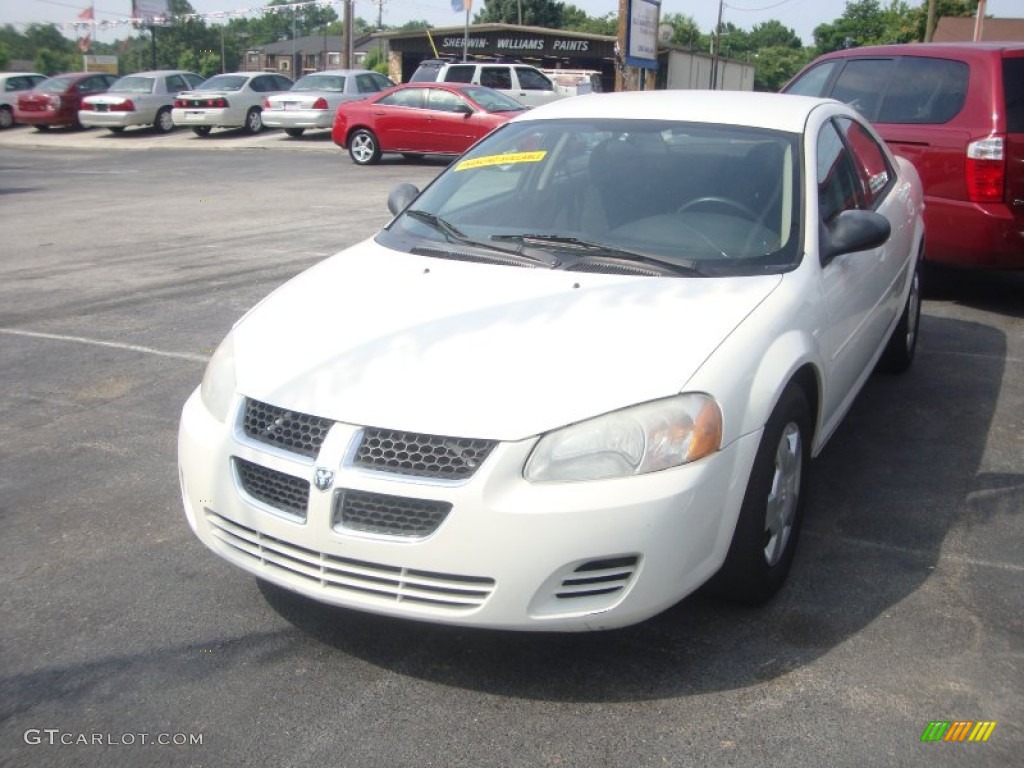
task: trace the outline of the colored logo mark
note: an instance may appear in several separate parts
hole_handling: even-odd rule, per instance
[[[988,740],[997,724],[995,721],[930,721],[923,733],[920,740],[924,742],[935,742],[939,741],[956,742],[968,741],[973,742],[984,742]]]

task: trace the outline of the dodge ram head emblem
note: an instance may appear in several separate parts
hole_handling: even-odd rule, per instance
[[[329,489],[333,483],[334,479],[334,472],[324,467],[317,467],[314,476],[314,483],[318,490],[325,491]]]

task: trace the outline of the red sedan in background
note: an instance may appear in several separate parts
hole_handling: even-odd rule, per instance
[[[110,74],[94,72],[78,72],[57,75],[36,85],[32,90],[19,95],[15,109],[15,122],[36,126],[37,130],[44,131],[53,126],[68,125],[74,128],[81,128],[78,113],[83,97],[92,94],[104,92],[119,78]]]
[[[457,155],[463,152],[493,129],[522,113],[525,107],[513,99],[487,87],[452,83],[411,83],[398,86],[363,100],[344,103],[337,110],[332,131],[333,143],[348,150],[353,162],[360,165],[377,164],[383,152],[398,152],[410,159],[427,154]]]

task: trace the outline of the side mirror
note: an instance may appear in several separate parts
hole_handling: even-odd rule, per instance
[[[840,213],[828,225],[821,228],[820,243],[820,260],[823,266],[839,255],[877,248],[890,239],[891,227],[887,219],[876,212],[861,210],[848,210]]]
[[[407,208],[416,198],[420,194],[420,190],[414,185],[410,183],[400,183],[392,189],[388,196],[387,201],[388,208],[391,213],[396,216]]]
[[[454,106],[452,111],[459,114],[466,116],[472,115],[474,111],[471,106],[465,103],[459,103]]]

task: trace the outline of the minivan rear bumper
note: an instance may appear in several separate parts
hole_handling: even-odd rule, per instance
[[[925,218],[926,238],[926,257],[928,261],[948,265],[1005,269],[1024,269],[1024,217],[1014,215],[1007,205],[1000,203],[984,204],[926,196]]]

